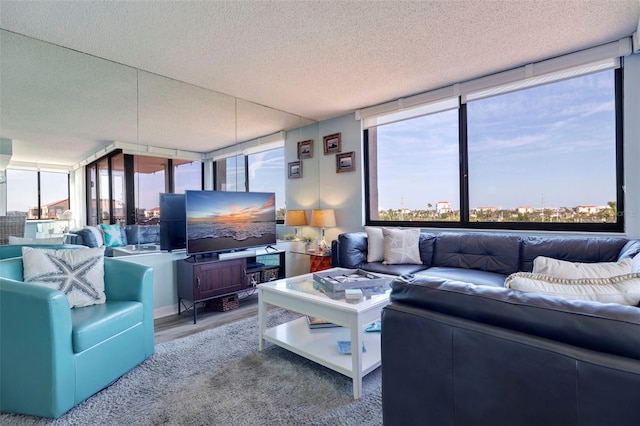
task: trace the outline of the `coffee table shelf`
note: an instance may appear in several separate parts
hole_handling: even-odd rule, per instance
[[[337,341],[341,340],[346,341],[350,340],[350,330],[344,327],[309,329],[305,316],[295,320],[267,329],[263,335],[264,339],[308,359],[349,377],[354,377],[352,369],[352,356],[339,353]],[[362,375],[366,375],[381,365],[380,332],[363,333],[363,341],[366,351],[362,355]]]

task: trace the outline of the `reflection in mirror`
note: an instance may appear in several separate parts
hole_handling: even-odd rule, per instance
[[[12,163],[23,162],[71,165],[113,141],[136,141],[136,70],[132,68],[6,31],[0,29],[0,94],[0,137],[13,140]]]

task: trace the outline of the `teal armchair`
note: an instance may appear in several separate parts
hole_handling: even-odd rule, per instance
[[[153,296],[153,269],[144,266],[109,258],[104,258],[106,304],[70,309],[66,296],[60,291],[21,282],[23,272],[22,257],[0,261],[0,411],[55,418],[59,417],[76,405],[107,386],[152,355],[154,351]]]

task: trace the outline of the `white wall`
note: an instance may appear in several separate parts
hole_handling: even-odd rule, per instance
[[[626,57],[624,61],[624,156],[625,180],[625,229],[627,238],[640,238],[640,117],[640,53]]]
[[[339,233],[362,229],[363,220],[362,141],[360,122],[355,120],[355,113],[344,115],[287,132],[285,141],[286,209],[306,209],[308,221],[313,208],[335,208],[337,226],[326,230],[326,241],[336,239]],[[323,137],[341,132],[341,153],[355,151],[355,172],[336,173],[336,153],[324,155]],[[303,167],[303,177],[294,179],[288,179],[288,162],[297,161],[297,141],[313,140],[313,157],[301,160]],[[320,229],[310,227],[301,227],[299,233],[306,236],[319,237]],[[293,233],[293,229],[285,229],[284,233]]]

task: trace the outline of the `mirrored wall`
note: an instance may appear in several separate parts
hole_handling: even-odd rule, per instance
[[[294,129],[311,124],[311,120],[216,92],[6,31],[0,29],[0,138],[10,141],[12,154],[9,168],[70,172],[70,204],[66,207],[73,211],[75,226],[85,224],[86,212],[85,195],[92,190],[92,179],[85,180],[81,166],[102,157],[116,146],[141,158],[172,159],[178,166],[206,158],[205,154],[278,132]],[[5,195],[5,210],[26,210],[33,207],[33,200],[21,199],[20,190]],[[152,174],[166,167],[166,162],[158,160],[138,164],[138,170]],[[107,194],[95,194],[98,201]],[[96,180],[108,178],[97,174]],[[115,170],[126,167],[118,163]]]

